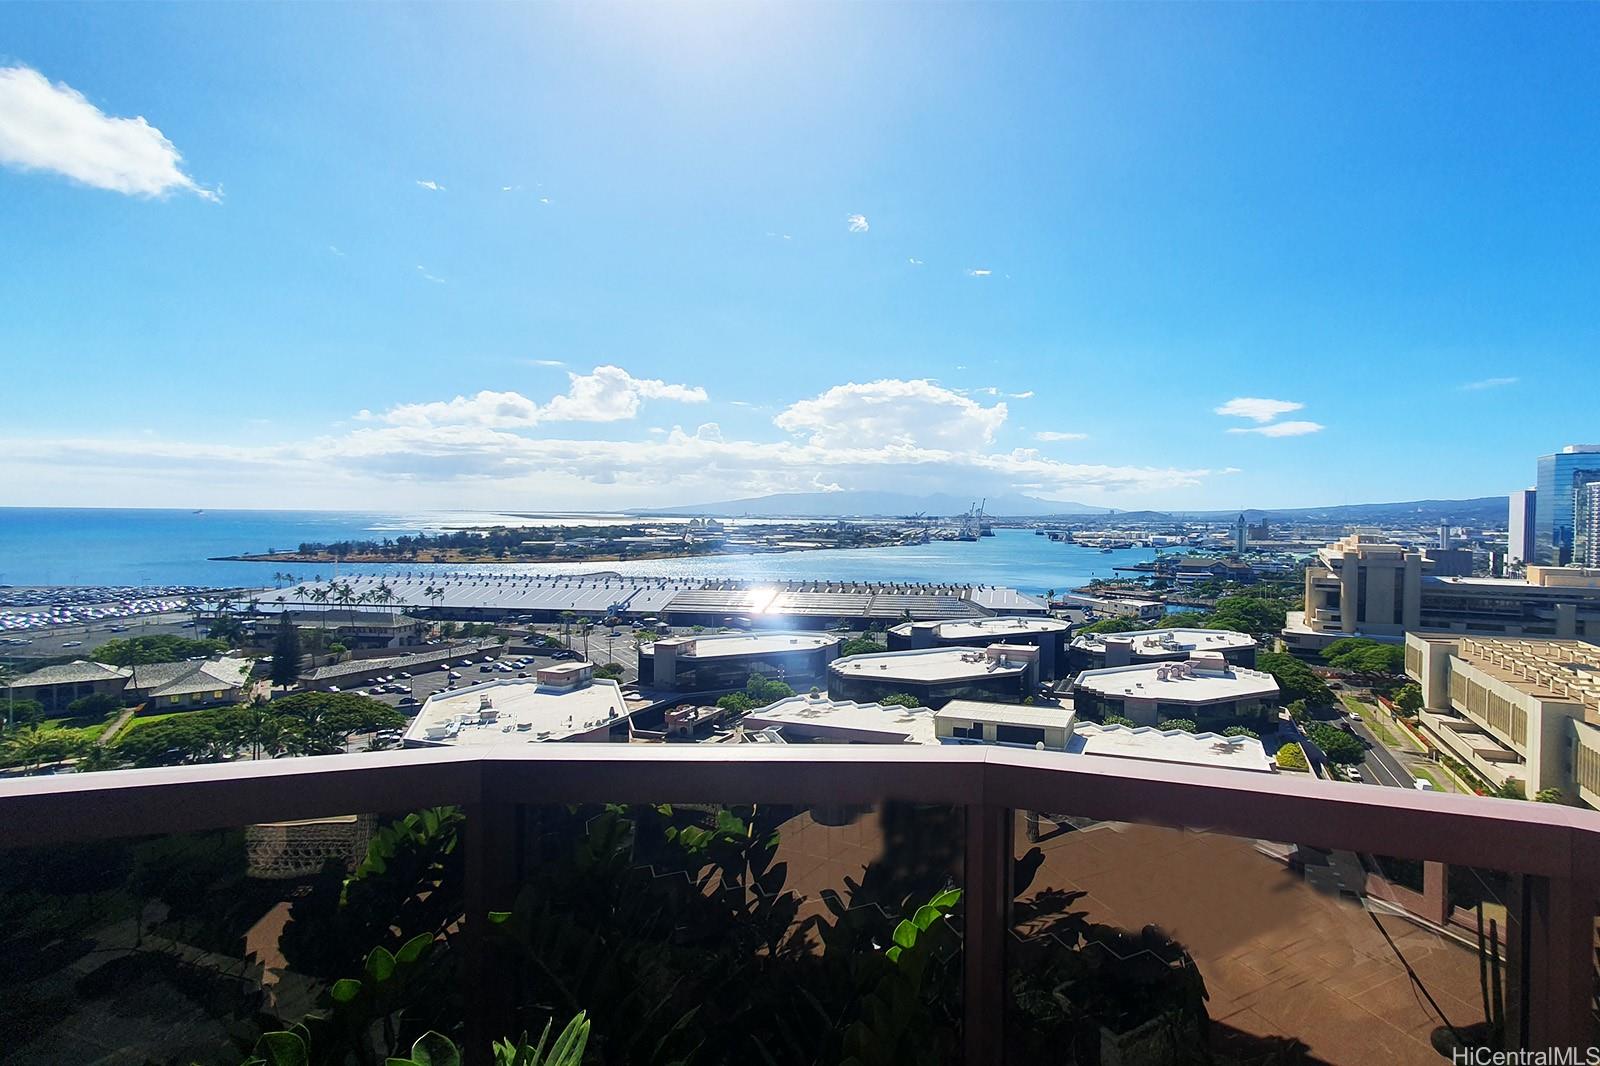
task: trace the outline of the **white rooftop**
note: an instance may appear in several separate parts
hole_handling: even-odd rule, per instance
[[[1199,651],[1226,651],[1252,647],[1256,642],[1251,636],[1233,631],[1177,627],[1122,633],[1092,634],[1078,639],[1100,644],[1125,642],[1131,644],[1131,655],[1152,657]]]
[[[936,713],[935,718],[965,722],[1038,727],[1072,727],[1076,713],[1070,706],[1009,704],[967,699],[955,699],[946,704]]]
[[[893,628],[894,632],[905,633],[913,629],[931,629],[940,640],[961,640],[1052,632],[1070,631],[1071,623],[1048,617],[1003,616],[970,620],[952,620],[903,623]]]
[[[1019,659],[995,658],[986,654],[985,648],[953,646],[939,648],[863,654],[835,660],[828,668],[841,676],[922,682],[950,681],[976,677],[1021,675],[1029,664]]]
[[[445,745],[504,746],[563,740],[588,733],[629,712],[619,685],[613,680],[596,680],[578,687],[543,685],[533,678],[501,678],[433,695],[425,703],[403,737],[407,745]],[[482,707],[486,696],[492,708]]]
[[[679,646],[678,657],[702,659],[793,652],[812,651],[841,644],[841,636],[808,632],[759,632],[754,633],[706,634],[661,639],[654,644],[641,645],[641,651],[652,651],[657,644],[675,643]]]
[[[790,736],[842,742],[937,744],[934,712],[925,707],[910,708],[894,705],[833,700],[824,696],[803,694],[787,698],[749,713],[743,721],[746,731],[777,727]]]
[[[1105,696],[1198,704],[1229,701],[1253,697],[1276,698],[1280,688],[1271,674],[1226,664],[1220,669],[1209,667],[1191,669],[1189,663],[1165,663],[1155,662],[1082,671],[1074,681],[1074,690],[1085,690]]]
[[[1212,733],[1191,734],[1180,730],[1162,730],[1152,727],[1131,728],[1118,725],[1082,724],[1069,744],[1069,752],[1093,756],[1114,757],[1271,773],[1276,769],[1260,741],[1249,737],[1225,737]]]

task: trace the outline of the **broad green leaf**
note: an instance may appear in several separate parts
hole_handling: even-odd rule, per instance
[[[917,940],[918,928],[909,921],[901,920],[893,931],[893,940],[895,944],[908,948],[914,946]]]
[[[306,1066],[308,1059],[307,1045],[299,1036],[293,1033],[280,1031],[265,1033],[259,1038],[253,1053],[271,1066]]]
[[[368,956],[366,962],[366,971],[376,982],[381,983],[388,981],[394,974],[396,963],[394,956],[386,949],[380,946],[374,949]]]
[[[395,955],[395,959],[398,964],[413,964],[424,955],[432,945],[433,939],[431,934],[424,933],[416,936],[407,941]]]
[[[350,978],[344,978],[336,981],[330,989],[330,996],[335,1003],[348,1003],[355,999],[363,987],[361,981]]]
[[[461,1058],[459,1050],[450,1039],[439,1033],[431,1031],[418,1038],[412,1048],[412,1059],[420,1066],[461,1066]]]
[[[490,911],[488,914],[488,921],[492,924],[503,924],[511,918],[513,913],[512,911]]]

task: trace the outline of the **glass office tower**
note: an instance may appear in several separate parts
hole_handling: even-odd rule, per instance
[[[1545,565],[1565,565],[1583,557],[1586,545],[1578,542],[1586,539],[1579,528],[1580,513],[1585,505],[1585,485],[1600,480],[1600,445],[1569,445],[1560,452],[1538,459],[1535,505],[1535,527],[1534,562]]]

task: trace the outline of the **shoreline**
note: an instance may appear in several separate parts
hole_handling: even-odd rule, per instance
[[[400,558],[373,553],[357,553],[336,557],[330,553],[308,553],[292,552],[254,553],[209,557],[207,561],[220,562],[276,563],[305,565],[316,564],[421,565],[535,565],[706,559],[758,555],[794,554],[821,551],[867,551],[908,546],[903,544],[885,543],[843,547],[832,545],[821,545],[814,547],[765,547],[741,546],[738,551],[678,552],[601,553],[578,556],[509,556],[502,558],[446,552],[432,552]]]

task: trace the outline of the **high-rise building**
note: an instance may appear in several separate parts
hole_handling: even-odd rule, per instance
[[[1248,526],[1244,515],[1241,511],[1237,518],[1234,533],[1234,545],[1236,553],[1241,556],[1246,552],[1248,541]]]
[[[1578,544],[1577,515],[1585,485],[1600,480],[1600,445],[1568,445],[1559,452],[1539,458],[1537,470],[1534,537],[1534,558],[1529,561],[1545,565],[1565,565],[1583,556],[1583,545]]]
[[[1509,496],[1508,539],[1507,557],[1509,561],[1524,563],[1535,561],[1534,544],[1534,532],[1536,520],[1536,504],[1537,490],[1531,487],[1527,489],[1514,491]]]
[[[1583,566],[1590,568],[1600,567],[1600,481],[1592,481],[1585,485],[1576,525],[1578,530],[1576,542],[1583,549],[1580,558]]]
[[[1438,530],[1438,548],[1442,550],[1449,550],[1452,546],[1451,529],[1448,518],[1440,523]]]

